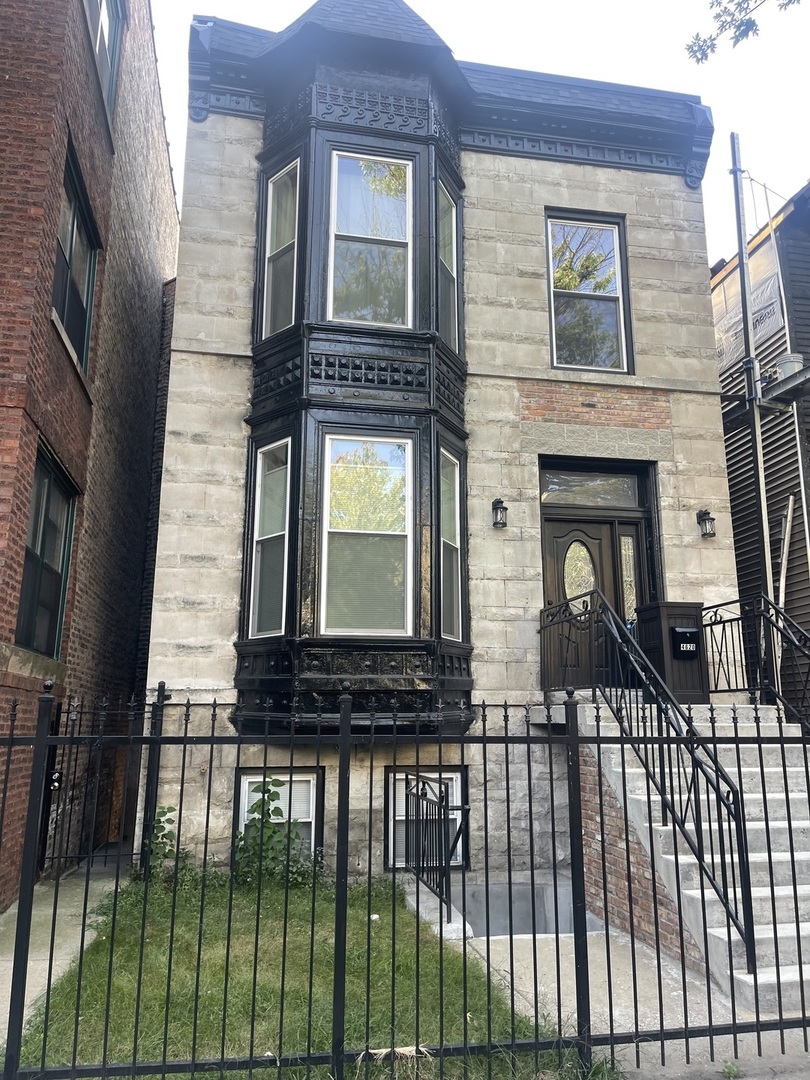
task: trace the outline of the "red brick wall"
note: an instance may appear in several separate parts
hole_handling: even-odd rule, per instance
[[[603,773],[601,777],[601,813],[600,808],[600,777],[594,750],[583,746],[580,757],[581,793],[587,910],[604,919],[607,900],[607,919],[611,928],[624,931],[654,949],[660,948],[676,960],[685,962],[687,966],[701,973],[705,970],[703,956],[687,928],[679,918],[677,906],[652,865],[646,849],[625,817],[624,812]]]
[[[549,422],[596,426],[635,428],[655,430],[669,427],[671,423],[668,393],[652,389],[618,386],[614,388],[584,383],[541,382],[522,380],[519,385],[522,420],[544,420]]]
[[[44,674],[55,671],[63,689],[85,695],[128,696],[134,688],[147,531],[164,282],[174,274],[177,218],[159,96],[148,0],[128,0],[114,111],[110,122],[100,91],[82,0],[0,0],[0,398],[0,718],[12,697],[20,698],[19,716],[33,718]],[[14,645],[32,481],[39,440],[49,446],[78,492],[60,663],[47,663]],[[88,373],[77,369],[50,317],[58,216],[69,140],[73,146],[101,243],[95,283]],[[6,794],[5,842],[0,873],[0,910],[9,901],[17,858],[13,848],[27,796],[26,772],[20,756]]]

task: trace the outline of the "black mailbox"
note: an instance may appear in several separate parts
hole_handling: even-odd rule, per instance
[[[670,631],[672,653],[673,659],[684,660],[697,660],[700,652],[700,629],[693,627],[671,626]]]

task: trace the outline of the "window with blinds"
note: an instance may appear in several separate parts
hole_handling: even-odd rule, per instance
[[[315,844],[316,794],[317,788],[315,773],[281,772],[257,772],[242,774],[239,807],[239,830],[243,831],[253,809],[262,800],[262,792],[271,791],[271,817],[279,823],[294,822],[299,843],[304,851],[314,852]]]

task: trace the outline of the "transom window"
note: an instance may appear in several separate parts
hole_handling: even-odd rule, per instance
[[[440,511],[441,546],[441,635],[454,640],[461,640],[461,566],[460,543],[460,504],[459,461],[446,452],[442,450],[440,464],[441,504]]]
[[[551,261],[553,352],[555,366],[621,370],[627,370],[627,355],[620,262],[620,238],[618,225],[550,219],[548,225],[548,242]]]
[[[257,459],[257,482],[255,503],[253,577],[251,616],[251,636],[257,636],[282,633],[284,626],[288,547],[289,500],[289,439],[260,450]]]
[[[438,223],[439,276],[439,333],[446,343],[456,351],[458,344],[456,241],[456,206],[444,187],[440,182],[438,201],[439,218]]]
[[[23,578],[16,630],[16,644],[52,657],[58,656],[66,581],[69,561],[74,499],[52,465],[40,457],[36,466],[27,534]]]
[[[399,326],[411,326],[411,290],[411,166],[409,162],[336,153],[333,158],[330,243],[330,274],[328,319]]]
[[[294,320],[298,203],[298,163],[295,162],[268,181],[265,283],[263,337],[267,337],[292,324]]]
[[[324,553],[324,582],[321,615],[322,632],[332,634],[371,634],[410,635],[412,620],[412,444],[410,440],[333,435],[326,438]]]
[[[87,359],[96,258],[96,248],[88,210],[81,189],[76,168],[69,158],[66,168],[59,217],[52,298],[53,311],[73,351],[77,363],[83,371],[87,371]]]

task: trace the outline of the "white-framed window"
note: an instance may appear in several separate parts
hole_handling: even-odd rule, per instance
[[[267,181],[267,221],[265,251],[265,271],[262,337],[267,337],[292,324],[294,319],[297,242],[299,171],[297,160]]]
[[[257,451],[256,492],[253,537],[253,556],[251,602],[251,636],[281,634],[284,628],[289,530],[290,440],[286,439]]]
[[[439,182],[438,203],[438,251],[439,257],[438,276],[439,298],[439,332],[444,341],[456,351],[458,344],[457,277],[457,214],[456,205],[443,185]]]
[[[460,502],[460,461],[443,449],[440,455],[440,491],[441,581],[441,632],[443,637],[455,640],[461,639],[461,593]]]
[[[103,95],[109,112],[112,110],[119,54],[125,19],[124,0],[84,0],[85,10]]]
[[[266,770],[241,773],[240,779],[238,829],[242,832],[250,819],[258,819],[263,792],[269,811],[270,821],[280,824],[294,822],[295,838],[300,851],[314,853],[316,838],[317,789],[317,773],[285,770]]]
[[[330,227],[328,305],[327,318],[332,320],[408,327],[412,325],[412,197],[411,162],[336,152],[333,156]]]
[[[413,777],[418,775],[420,787],[424,781],[426,795],[437,801],[445,791],[449,801],[450,842],[452,843],[463,822],[463,799],[462,766],[437,766],[418,767],[414,765],[398,767],[389,771],[388,813],[388,864],[393,867],[405,865],[406,824],[406,786],[408,782],[413,783]],[[463,829],[451,859],[451,866],[462,866],[465,861],[465,839]]]
[[[323,556],[322,632],[329,634],[410,635],[412,631],[413,495],[413,443],[408,438],[383,438],[346,434],[326,436]]]
[[[552,328],[554,365],[558,367],[576,367],[593,369],[628,370],[621,258],[621,238],[618,224],[550,218],[548,222],[548,246],[552,287]]]

